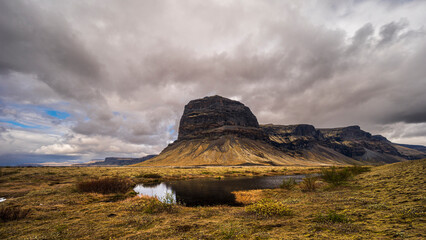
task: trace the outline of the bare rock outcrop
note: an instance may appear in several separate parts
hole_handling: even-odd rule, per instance
[[[263,139],[265,136],[259,126],[257,119],[250,109],[240,102],[225,98],[216,95],[216,96],[207,97],[200,99],[190,101],[185,107],[183,115],[180,121],[178,140],[185,140],[205,138],[217,138],[227,134],[254,139]]]

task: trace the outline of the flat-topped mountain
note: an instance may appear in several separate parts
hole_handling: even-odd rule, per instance
[[[263,133],[259,127],[257,119],[248,107],[239,102],[218,96],[213,96],[190,101],[185,107],[183,115],[180,121],[178,140],[186,140],[207,138],[217,138],[229,134],[255,139],[264,138]]]
[[[202,165],[292,165],[305,166],[328,165],[363,164],[377,164],[401,161],[409,159],[417,159],[426,157],[425,153],[409,147],[392,143],[382,136],[375,136],[362,130],[357,126],[352,126],[340,128],[316,129],[314,126],[306,124],[290,125],[259,125],[257,119],[248,107],[239,102],[218,96],[213,96],[191,101],[186,105],[180,122],[178,139],[167,147],[157,156],[137,165],[177,166]]]
[[[347,126],[349,127],[335,128],[330,128],[320,129],[320,131],[326,138],[330,139],[334,139],[340,141],[350,140],[361,139],[367,139],[372,137],[373,136],[369,133],[364,131],[358,126]]]
[[[107,157],[103,160],[99,161],[94,161],[86,163],[74,164],[72,165],[74,166],[85,167],[89,166],[93,167],[102,166],[124,166],[131,165],[143,162],[148,160],[158,155],[146,155],[146,156],[138,158],[133,158],[113,157]]]

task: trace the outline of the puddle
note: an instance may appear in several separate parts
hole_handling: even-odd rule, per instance
[[[177,202],[189,206],[223,205],[232,205],[230,206],[240,205],[235,201],[235,197],[232,192],[237,191],[259,189],[269,189],[278,188],[284,180],[282,179],[294,178],[298,182],[302,181],[307,175],[288,175],[286,176],[247,177],[216,179],[194,179],[181,181],[163,182],[156,185],[149,185],[139,184],[133,189],[139,194],[157,197],[160,201]]]

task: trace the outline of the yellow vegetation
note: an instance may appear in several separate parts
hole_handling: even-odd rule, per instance
[[[0,197],[8,198],[0,207],[13,207],[32,210],[20,219],[0,223],[0,239],[426,239],[426,217],[425,211],[426,201],[425,174],[426,160],[405,162],[372,168],[370,172],[359,174],[345,184],[331,188],[320,184],[315,192],[302,192],[299,187],[289,190],[279,188],[275,189],[256,190],[235,194],[249,205],[239,207],[221,206],[199,207],[187,207],[179,205],[164,205],[155,199],[147,197],[138,197],[127,193],[120,197],[115,194],[88,193],[77,191],[76,183],[82,180],[97,177],[119,176],[131,178],[134,182],[143,182],[202,177],[248,176],[321,172],[318,168],[249,167],[235,168],[228,167],[192,168],[70,168],[2,168],[0,179]],[[160,174],[162,179],[143,178],[144,174],[150,173]],[[280,213],[283,209],[291,211],[292,215],[284,214],[269,214],[269,212]]]

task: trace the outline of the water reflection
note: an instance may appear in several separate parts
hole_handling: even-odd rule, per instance
[[[174,201],[184,204],[188,206],[219,205],[223,204],[230,205],[238,205],[232,192],[235,191],[259,189],[270,189],[279,187],[279,186],[285,178],[293,178],[299,183],[306,175],[293,175],[291,176],[280,176],[254,177],[226,178],[221,180],[215,179],[195,179],[182,181],[164,182],[157,185],[146,185],[140,184],[136,186],[134,190],[139,194],[151,196],[155,196],[161,200],[169,199],[172,197]]]
[[[134,191],[141,195],[151,196],[155,197],[164,202],[171,202],[175,203],[176,201],[176,195],[175,191],[165,183],[161,183],[159,184],[148,184],[150,185],[144,184],[138,184],[134,189]]]

